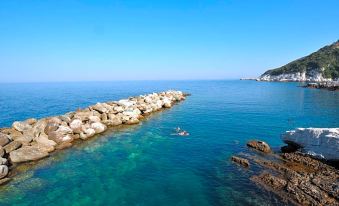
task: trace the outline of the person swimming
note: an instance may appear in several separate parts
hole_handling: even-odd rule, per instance
[[[189,133],[186,131],[182,131],[177,134],[180,136],[189,136]]]
[[[177,127],[176,129],[175,127],[176,134],[174,135],[183,136],[188,136],[189,134],[187,131],[183,130],[179,127]]]

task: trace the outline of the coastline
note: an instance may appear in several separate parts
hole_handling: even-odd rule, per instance
[[[150,94],[104,103],[98,103],[81,110],[80,109],[74,112],[70,112],[60,116],[49,117],[37,120],[35,119],[30,119],[20,122],[14,122],[11,128],[0,128],[0,150],[1,156],[0,185],[7,183],[15,176],[15,168],[21,165],[30,165],[41,159],[51,156],[57,151],[70,147],[77,142],[89,139],[105,132],[110,128],[133,125],[137,124],[143,119],[151,114],[166,108],[170,108],[178,102],[185,100],[187,95],[180,91],[170,91]]]

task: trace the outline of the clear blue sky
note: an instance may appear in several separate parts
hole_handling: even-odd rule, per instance
[[[254,76],[258,76],[266,70],[280,66],[290,61],[305,55],[339,39],[339,0],[169,0],[101,0],[84,1],[60,0],[19,0],[0,0],[0,82],[80,81],[189,79],[223,79]]]

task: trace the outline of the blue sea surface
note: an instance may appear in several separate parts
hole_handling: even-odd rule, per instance
[[[139,125],[114,129],[94,138],[53,154],[50,158],[46,158],[27,170],[23,169],[10,183],[0,188],[0,205],[113,205],[118,206],[145,205],[181,205],[282,205],[286,204],[273,194],[262,189],[248,179],[253,173],[230,162],[231,155],[249,151],[244,144],[251,139],[260,139],[266,141],[277,151],[283,144],[279,135],[286,131],[298,127],[339,127],[339,92],[300,88],[297,83],[278,83],[230,80],[228,81],[142,81],[108,82],[0,84],[0,127],[9,127],[14,121],[58,115],[100,102],[115,100],[137,95],[173,89],[181,90],[192,94],[187,100],[159,113],[152,115]],[[186,138],[171,135],[177,125],[192,134]]]

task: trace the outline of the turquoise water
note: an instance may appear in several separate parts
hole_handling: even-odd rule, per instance
[[[279,135],[286,130],[298,127],[339,127],[339,92],[299,88],[296,83],[277,83],[246,81],[150,81],[145,82],[58,83],[52,84],[0,84],[0,127],[9,126],[15,120],[23,120],[30,117],[37,118],[60,114],[93,104],[99,101],[115,100],[135,95],[170,89],[178,89],[193,94],[187,100],[170,109],[153,115],[139,125],[126,128],[119,128],[60,152],[47,159],[41,161],[32,169],[18,175],[16,179],[0,189],[0,205],[140,205],[283,205],[280,199],[256,186],[247,178],[253,173],[235,165],[229,161],[230,155],[247,151],[245,144],[247,140],[257,138],[267,141],[277,151],[282,144]],[[177,125],[191,133],[190,137],[178,137],[170,135]]]

